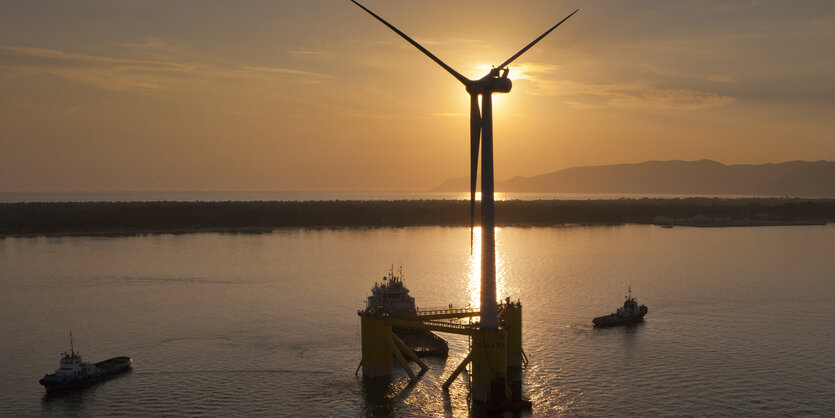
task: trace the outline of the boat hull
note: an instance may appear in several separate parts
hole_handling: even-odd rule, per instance
[[[647,313],[647,308],[642,305],[640,312],[627,316],[621,316],[616,314],[612,314],[594,318],[593,320],[593,324],[598,327],[606,327],[631,324],[642,322],[644,317]]]
[[[48,393],[64,391],[81,388],[107,379],[130,370],[132,366],[132,359],[129,357],[115,357],[104,361],[96,363],[94,371],[82,375],[70,376],[60,376],[56,374],[47,374],[38,382],[45,387]]]

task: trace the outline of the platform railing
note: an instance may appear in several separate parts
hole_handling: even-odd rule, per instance
[[[479,308],[473,307],[451,307],[439,308],[423,308],[417,307],[416,316],[422,317],[445,316],[453,315],[457,317],[477,316],[479,315]]]
[[[478,330],[477,324],[462,324],[451,322],[424,319],[418,320],[402,318],[389,318],[388,321],[391,325],[400,327],[422,329],[432,331],[466,335],[470,335]]]

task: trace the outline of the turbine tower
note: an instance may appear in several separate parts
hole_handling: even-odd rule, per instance
[[[476,180],[478,173],[479,148],[481,148],[481,160],[482,164],[481,181],[482,200],[481,205],[481,228],[482,233],[481,262],[480,327],[483,330],[498,330],[496,285],[495,242],[493,151],[492,93],[509,93],[513,84],[508,77],[509,71],[507,66],[576,13],[579,9],[574,11],[498,66],[494,67],[482,79],[470,80],[452,68],[407,35],[355,0],[350,0],[422,52],[463,84],[470,97],[470,160],[471,164],[470,193],[470,206],[471,230],[474,225]],[[477,96],[482,96],[480,110]]]

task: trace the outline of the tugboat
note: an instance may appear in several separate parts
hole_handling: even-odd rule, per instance
[[[382,283],[375,283],[371,290],[372,295],[367,298],[365,311],[371,314],[401,317],[417,316],[417,308],[415,302],[415,298],[409,295],[409,290],[403,284],[402,265],[398,275],[394,274],[393,264],[388,274],[383,276]],[[426,356],[447,357],[449,349],[447,341],[428,330],[415,329],[398,327],[392,327],[392,332],[405,343],[416,354],[421,357]]]
[[[626,299],[622,307],[618,308],[617,311],[611,314],[594,318],[593,322],[595,326],[602,327],[628,324],[637,323],[643,321],[643,317],[647,314],[648,308],[644,305],[639,306],[635,298],[631,297],[631,286],[629,289],[629,295],[625,297]]]
[[[51,393],[79,388],[101,381],[130,369],[133,361],[130,357],[116,357],[93,364],[82,362],[80,354],[74,351],[71,331],[70,333],[71,351],[62,353],[59,367],[54,374],[48,374],[39,380],[40,385],[45,386],[47,393]]]

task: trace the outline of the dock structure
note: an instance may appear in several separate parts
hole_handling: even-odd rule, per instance
[[[360,365],[364,378],[388,378],[393,374],[395,361],[402,367],[412,382],[417,382],[421,374],[428,369],[415,353],[392,332],[392,327],[408,328],[469,336],[470,342],[469,353],[442,385],[446,391],[464,370],[470,367],[471,386],[474,398],[479,396],[493,398],[499,401],[484,403],[488,407],[495,406],[499,409],[512,409],[530,408],[530,403],[521,398],[521,371],[526,358],[522,348],[522,307],[520,301],[512,302],[508,299],[496,305],[497,327],[493,330],[482,330],[479,321],[463,323],[459,320],[482,317],[480,309],[467,307],[455,307],[427,310],[417,310],[414,315],[396,316],[371,307],[358,311],[361,321],[362,345],[362,359]],[[407,359],[414,361],[421,369],[417,372],[413,371]]]

